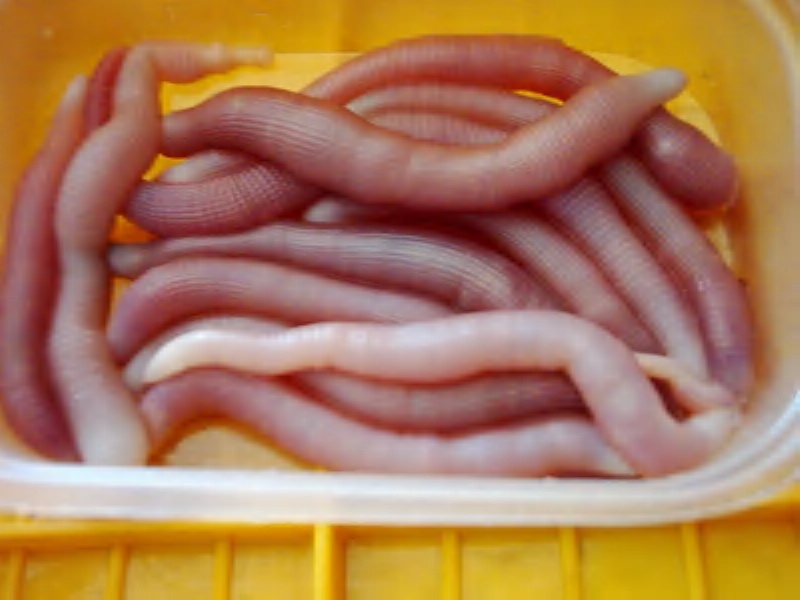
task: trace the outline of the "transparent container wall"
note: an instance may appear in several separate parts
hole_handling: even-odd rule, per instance
[[[46,129],[50,113],[68,81],[78,72],[88,73],[98,56],[109,47],[154,38],[270,45],[278,53],[347,53],[364,51],[395,39],[429,33],[532,33],[558,37],[587,51],[624,55],[652,65],[678,66],[690,76],[690,91],[710,114],[724,146],[736,156],[742,172],[741,202],[726,219],[736,265],[750,292],[758,331],[759,383],[740,435],[717,460],[693,472],[653,482],[499,481],[490,488],[475,480],[371,477],[319,473],[223,474],[209,470],[151,469],[100,469],[38,465],[13,460],[13,443],[6,443],[7,457],[0,467],[0,493],[8,507],[36,513],[111,514],[118,516],[280,519],[335,519],[381,522],[616,522],[672,520],[726,511],[772,493],[797,473],[800,375],[800,129],[800,70],[797,63],[798,11],[796,3],[736,0],[681,0],[634,2],[627,0],[561,1],[529,0],[481,1],[339,0],[240,0],[88,1],[9,0],[0,4],[0,116],[0,219],[5,222],[15,182]],[[430,502],[409,516],[407,499]],[[157,490],[147,498],[131,499],[126,496],[145,489]],[[231,478],[226,490],[217,483],[222,476]],[[199,508],[189,509],[181,499],[193,499]]]

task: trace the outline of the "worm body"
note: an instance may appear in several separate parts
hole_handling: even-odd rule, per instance
[[[167,327],[187,319],[211,313],[257,314],[292,323],[308,323],[327,320],[374,321],[398,322],[429,319],[443,316],[452,312],[440,303],[407,293],[386,291],[307,272],[291,267],[238,258],[193,258],[189,257],[163,264],[148,271],[126,290],[108,324],[108,341],[117,360],[126,361],[141,345]]]
[[[640,370],[632,354],[620,342],[600,329],[569,315],[544,311],[495,312],[455,316],[429,322],[391,326],[372,324],[322,324],[295,328],[285,333],[267,336],[237,331],[194,331],[167,341],[147,363],[127,372],[126,379],[134,385],[151,384],[199,367],[226,367],[251,373],[279,375],[310,369],[336,369],[357,375],[420,383],[454,380],[483,371],[517,369],[564,370],[577,386],[600,428],[610,441],[639,472],[649,476],[661,475],[695,465],[711,456],[728,437],[736,422],[735,399],[728,390],[709,381],[695,385],[677,382],[675,390],[697,389],[716,398],[719,406],[678,424],[666,411],[658,394]]]
[[[55,207],[54,226],[61,281],[53,313],[52,331],[49,341],[49,361],[81,456],[85,462],[104,464],[132,464],[145,462],[149,449],[149,441],[132,393],[124,384],[105,338],[104,321],[108,308],[110,276],[105,257],[107,241],[115,216],[126,201],[128,192],[142,177],[158,153],[160,138],[160,118],[157,96],[159,80],[188,82],[210,73],[225,71],[238,64],[263,60],[263,52],[230,51],[222,47],[173,44],[154,44],[130,50],[122,63],[113,92],[111,116],[92,132],[75,154],[65,172]]]
[[[733,273],[685,212],[725,208],[736,194],[736,176],[731,158],[659,106],[682,90],[686,77],[672,68],[618,77],[592,58],[553,40],[528,36],[441,36],[402,41],[355,59],[298,93],[272,88],[234,88],[183,111],[162,115],[158,101],[161,82],[185,83],[246,64],[267,64],[272,56],[265,50],[156,41],[110,51],[65,97],[48,140],[30,167],[17,195],[2,290],[0,373],[5,417],[22,439],[42,455],[100,465],[142,464],[192,420],[219,417],[238,423],[316,466],[357,471],[525,476],[582,475],[658,477],[697,467],[716,455],[738,424],[742,401],[752,382],[752,336],[746,299]],[[160,239],[143,244],[109,244],[122,214]],[[144,179],[160,155],[186,160],[151,180]]]
[[[380,129],[346,110],[316,99],[277,90],[246,89],[224,92],[197,107],[171,115],[165,122],[165,150],[172,155],[186,155],[212,147],[248,152],[265,160],[275,161],[291,173],[311,183],[364,202],[398,204],[436,209],[482,210],[497,209],[559,191],[596,162],[625,145],[642,119],[684,87],[684,79],[676,70],[662,69],[639,75],[609,79],[578,94],[559,111],[517,132],[499,145],[461,148],[417,141]]]
[[[156,242],[140,246],[123,246],[111,249],[110,260],[120,275],[135,276],[150,267],[183,256],[231,256],[282,262],[389,289],[404,289],[443,301],[456,310],[485,310],[497,308],[550,307],[554,304],[537,282],[505,257],[467,239],[407,225],[318,225],[288,222],[277,222],[242,233],[225,236],[196,237]]]
[[[581,416],[557,416],[532,418],[502,429],[487,429],[452,437],[424,434],[397,433],[372,427],[340,416],[281,383],[243,376],[225,371],[208,370],[185,375],[152,388],[143,396],[142,407],[152,435],[157,444],[162,445],[184,424],[202,418],[223,417],[256,432],[308,462],[333,469],[371,472],[417,474],[462,474],[508,476],[542,476],[558,474],[629,476],[633,471],[606,442],[588,420]]]
[[[513,35],[467,36],[427,36],[400,41],[357,58],[322,77],[306,89],[306,93],[344,103],[350,102],[362,95],[390,84],[444,82],[533,91],[567,100],[584,87],[613,76],[613,72],[591,57],[551,38]],[[735,198],[738,187],[737,171],[734,161],[696,129],[672,117],[666,110],[660,109],[645,122],[635,141],[643,160],[666,189],[690,207],[700,210],[718,209],[731,203]]]
[[[86,94],[86,81],[78,78],[68,89],[54,118],[50,134],[24,175],[17,192],[6,245],[0,316],[0,380],[4,413],[11,427],[35,450],[48,457],[63,460],[77,459],[77,451],[49,372],[46,348],[60,276],[53,232],[54,203],[61,180],[73,153],[82,141],[84,122],[82,113]]]

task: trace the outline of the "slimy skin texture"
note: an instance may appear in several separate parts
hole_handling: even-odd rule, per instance
[[[365,115],[393,95],[402,103],[403,90],[398,93],[390,90],[404,86],[484,86],[488,89],[527,90],[568,101],[583,89],[616,75],[595,59],[556,40],[537,36],[492,35],[488,36],[429,36],[400,41],[357,58],[325,75],[303,91],[307,94],[340,104],[349,104],[355,112]],[[643,162],[668,192],[692,210],[709,211],[726,207],[734,201],[738,188],[736,166],[731,158],[694,127],[675,118],[663,109],[659,109],[643,123],[633,142]],[[163,235],[214,233],[206,226],[194,229],[203,219],[197,200],[206,184],[214,186],[214,193],[224,199],[217,213],[225,222],[242,229],[245,221],[236,218],[237,207],[247,207],[245,214],[254,214],[262,210],[277,215],[296,209],[300,200],[291,188],[282,194],[282,184],[270,181],[271,175],[250,160],[243,158],[229,162],[228,168],[241,170],[227,179],[223,176],[208,182],[186,182],[182,185],[146,185],[131,204],[143,218],[144,228],[161,227]],[[193,205],[182,220],[179,207]],[[258,209],[260,193],[265,193],[264,208]],[[386,125],[383,115],[375,115],[376,121]],[[473,98],[465,97],[464,105],[468,106]],[[161,226],[158,217],[170,224]],[[405,95],[420,97],[416,91]]]
[[[67,461],[77,459],[78,454],[51,380],[46,357],[46,346],[59,279],[58,260],[52,230],[54,203],[63,176],[72,155],[83,139],[84,121],[82,112],[86,94],[86,78],[78,78],[73,82],[64,96],[53,120],[50,132],[41,149],[25,173],[17,191],[6,240],[0,315],[0,383],[4,414],[12,429],[34,450],[48,458]]]
[[[188,82],[214,72],[222,72],[242,63],[263,62],[264,52],[231,51],[220,46],[155,43],[136,47],[127,53],[116,78],[109,118],[95,129],[75,153],[65,172],[55,207],[54,226],[61,282],[53,313],[52,329],[48,349],[53,378],[58,389],[82,459],[91,464],[140,464],[146,461],[149,451],[149,440],[132,392],[125,386],[105,338],[104,327],[109,298],[110,275],[105,258],[107,242],[115,216],[126,202],[129,190],[141,179],[158,153],[161,135],[161,118],[158,102],[159,81]]]
[[[485,310],[499,308],[554,307],[554,303],[536,281],[506,257],[466,238],[409,225],[320,225],[283,221],[228,236],[195,237],[160,241],[140,246],[121,246],[110,249],[109,260],[118,275],[133,277],[154,266],[184,256],[218,256],[241,257],[286,263],[386,289],[401,289],[437,299],[457,310]]]
[[[677,288],[685,291],[686,300],[697,315],[711,372],[740,395],[753,383],[751,319],[744,291],[731,270],[678,203],[666,193],[636,158],[625,152],[607,161],[600,171],[602,181],[614,195],[615,203],[656,257],[659,263],[673,278]],[[498,90],[443,84],[386,87],[367,94],[352,103],[350,107],[371,119],[401,108],[419,116],[426,115],[424,123],[429,129],[438,115],[458,115],[465,123],[459,132],[461,143],[484,143],[486,133],[468,129],[465,124],[490,124],[497,134],[539,119],[555,108],[546,102]],[[640,269],[633,272],[629,267],[627,280],[628,298],[637,294],[641,298],[631,304],[640,304],[665,295],[653,293],[655,287],[644,283]],[[568,227],[582,236],[600,236],[598,218],[573,214]],[[571,213],[562,201],[547,199],[541,205],[554,216]],[[692,331],[694,326],[677,326],[664,320],[661,337]],[[619,254],[614,243],[599,238],[593,257],[598,257],[607,252]],[[625,279],[624,262],[614,259],[607,262]],[[673,315],[687,323],[687,314],[680,315],[678,300],[673,298]],[[611,236],[616,242],[633,239],[626,233],[621,237],[617,226]],[[452,138],[455,125],[452,120],[448,124]],[[608,208],[600,212],[613,218]],[[585,210],[582,203],[572,210]],[[694,355],[699,356],[696,341]],[[663,280],[657,287],[665,288]]]
[[[451,223],[471,226],[487,235],[509,255],[526,267],[527,275],[500,254],[471,241],[409,224],[310,225],[290,222],[278,222],[242,233],[216,236],[169,239],[137,245],[121,245],[110,248],[109,261],[116,274],[133,278],[149,269],[180,257],[222,256],[284,261],[343,277],[359,279],[371,284],[398,289],[404,288],[446,301],[455,310],[486,310],[494,308],[556,308],[562,303],[538,284],[539,279],[559,292],[565,304],[590,320],[606,327],[639,351],[657,351],[657,343],[591,261],[550,225],[532,213],[519,211],[508,215],[453,216]]]
[[[673,199],[666,195],[652,179],[644,168],[632,158],[623,156],[610,160],[602,170],[602,180],[615,195],[620,208],[634,228],[643,233],[642,238],[648,241],[651,251],[666,270],[672,273],[691,300],[697,315],[706,345],[710,371],[713,376],[737,394],[743,395],[754,382],[752,317],[743,286],[724,262],[719,253]]]
[[[527,477],[545,476],[554,473],[619,477],[632,476],[632,470],[607,443],[588,419],[579,415],[538,416],[501,428],[489,428],[446,437],[434,434],[402,433],[381,429],[341,416],[282,383],[219,370],[205,370],[184,375],[153,387],[143,396],[142,409],[156,447],[163,447],[181,427],[197,419],[222,417],[257,433],[309,463],[332,469],[364,472],[419,474],[460,474]]]
[[[502,426],[537,414],[568,410],[578,412],[584,408],[579,393],[565,377],[551,373],[499,373],[471,377],[463,381],[429,385],[395,384],[378,380],[369,380],[331,371],[307,371],[291,378],[301,387],[312,393],[328,406],[372,424],[395,431],[458,432],[465,429],[479,427]]]
[[[467,224],[482,232],[512,256],[534,272],[562,297],[570,312],[581,316],[613,333],[634,349],[641,352],[657,352],[661,346],[620,294],[597,267],[595,263],[550,222],[533,211],[516,211],[506,214],[463,217]]]
[[[686,86],[683,74],[671,68],[618,77],[590,58],[556,41],[524,36],[439,36],[399,42],[339,67],[298,94],[274,88],[235,88],[168,116],[158,106],[161,82],[185,83],[242,65],[269,63],[269,51],[159,41],[111,51],[66,94],[48,139],[19,188],[0,300],[0,382],[5,415],[22,440],[43,456],[95,465],[142,465],[193,420],[220,417],[249,428],[295,456],[326,468],[371,472],[532,476],[567,475],[660,477],[694,468],[714,457],[738,425],[744,395],[752,383],[752,336],[746,299],[735,277],[686,212],[725,208],[736,194],[736,177],[731,158],[659,107]],[[123,214],[163,239],[138,245],[109,243]],[[144,180],[160,155],[187,160],[150,181]],[[517,92],[521,89],[543,94],[547,101]]]
[[[542,202],[540,207],[543,215],[559,227],[597,263],[648,327],[668,355],[678,360],[702,377],[708,373],[707,360],[697,319],[667,274],[619,214],[611,198],[597,182],[591,179],[584,179],[565,192]]]
[[[148,340],[166,328],[186,319],[204,315],[225,313],[259,315],[291,323],[307,323],[330,320],[397,322],[424,320],[445,316],[453,312],[441,303],[404,292],[387,291],[338,280],[287,266],[236,258],[199,258],[194,257],[171,261],[150,270],[133,282],[121,297],[108,325],[108,341],[116,359],[124,363]]]
[[[602,181],[614,195],[614,203],[674,282],[675,288],[683,291],[684,300],[697,315],[709,367],[714,376],[741,395],[753,381],[751,319],[743,288],[716,250],[675,200],[667,195],[639,161],[626,152],[609,160],[600,171]],[[422,86],[401,86],[382,89],[362,97],[355,104],[359,111],[371,118],[402,108],[424,119],[416,125],[417,131],[432,131],[437,118],[444,114],[457,115],[462,124],[458,130],[452,116],[448,124],[449,136],[462,143],[484,143],[486,124],[479,132],[471,127],[479,123],[491,123],[496,135],[539,118],[554,108],[545,102],[501,91],[452,85],[431,84]],[[640,295],[635,304],[665,297],[652,291],[670,286],[663,281],[657,286],[643,284],[640,270],[624,269],[625,261],[614,259],[606,262],[626,281],[628,294]],[[596,245],[600,253],[592,253],[596,258],[608,253],[635,258],[602,238],[598,219],[579,214],[570,219],[569,227],[582,236],[600,236]],[[548,199],[540,205],[553,216],[570,212],[561,201]],[[682,335],[695,327],[676,327],[662,320],[662,336]],[[369,215],[367,207],[357,207],[351,203],[347,206],[352,216],[357,209],[362,213],[356,220],[381,218],[376,211]],[[634,239],[617,227],[608,235],[617,241]],[[688,317],[673,296],[673,313],[686,323]],[[608,207],[600,213],[619,222]],[[567,273],[565,268],[550,271],[551,276]],[[540,235],[532,245],[539,249],[542,241]],[[574,209],[585,210],[583,202]],[[699,356],[696,340],[694,355]]]
[[[682,89],[686,81],[677,70],[661,69],[638,75],[613,78],[581,91],[558,111],[514,133],[499,145],[462,148],[418,141],[378,128],[343,108],[316,99],[274,89],[241,88],[222,93],[196,107],[172,114],[165,120],[164,151],[171,156],[184,156],[211,148],[241,151],[281,165],[300,179],[360,201],[450,210],[487,210],[501,208],[559,191],[597,162],[625,146],[643,118]]]
[[[515,373],[491,373],[439,384],[407,384],[375,379],[366,379],[339,372],[318,370],[299,372],[283,380],[305,394],[309,399],[324,405],[346,417],[360,421],[372,426],[397,432],[424,432],[451,435],[477,429],[506,426],[514,421],[539,415],[567,411],[573,414],[586,412],[578,390],[562,374],[537,372]],[[200,317],[166,328],[141,349],[127,367],[128,372],[140,372],[151,360],[160,347],[177,337],[193,332],[211,329],[267,335],[287,332],[291,327],[284,322],[259,318],[226,316],[222,317]],[[666,378],[681,379],[681,374],[669,373],[670,364],[659,366]],[[687,395],[712,402],[711,406],[701,405],[698,409],[714,408],[713,400],[689,391]]]
[[[334,369],[355,375],[407,382],[430,383],[458,379],[489,370],[564,370],[581,393],[599,429],[630,465],[643,476],[658,476],[689,468],[710,458],[728,438],[737,422],[736,398],[720,385],[692,377],[691,372],[677,370],[689,379],[670,383],[680,402],[682,393],[712,398],[682,400],[690,408],[707,402],[717,406],[678,423],[671,417],[632,354],[621,342],[589,323],[566,314],[543,311],[494,311],[487,313],[460,315],[423,323],[396,325],[326,323],[294,328],[282,334],[264,334],[221,330],[193,331],[167,341],[145,363],[134,361],[125,378],[133,387],[159,382],[193,369],[208,367],[224,367],[260,375],[281,375],[309,369]]]
[[[438,82],[443,83],[472,84],[514,90],[527,90],[566,100],[588,85],[615,76],[612,71],[593,58],[566,45],[559,40],[537,36],[511,35],[448,35],[442,36],[426,36],[400,41],[361,56],[328,73],[306,89],[306,93],[345,104],[366,93],[389,84]],[[666,190],[690,208],[703,211],[721,209],[735,200],[738,187],[737,169],[734,160],[693,127],[673,117],[665,109],[659,109],[645,121],[634,142],[644,163]]]
[[[226,168],[214,171],[208,176],[198,173],[203,179],[189,182],[173,181],[141,182],[134,190],[125,208],[126,216],[150,233],[168,237],[225,233],[245,230],[257,223],[265,223],[303,208],[320,196],[320,191],[316,186],[300,181],[275,164],[238,158],[226,162]],[[207,201],[208,197],[216,198],[214,204]]]

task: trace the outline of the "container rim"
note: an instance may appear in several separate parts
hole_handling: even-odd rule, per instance
[[[788,410],[765,437],[752,446],[741,460],[729,462],[726,469],[702,479],[702,470],[660,479],[631,481],[449,477],[427,477],[315,472],[240,470],[176,467],[109,467],[78,465],[58,465],[18,458],[0,458],[0,510],[30,517],[146,520],[182,520],[220,522],[370,524],[393,525],[459,525],[492,526],[514,525],[609,526],[658,525],[722,516],[748,508],[773,496],[800,479],[800,389]]]

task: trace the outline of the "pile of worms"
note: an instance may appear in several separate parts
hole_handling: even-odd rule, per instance
[[[723,214],[738,196],[734,159],[704,135],[663,107],[687,85],[684,73],[668,67],[623,76],[559,40],[534,36],[426,36],[396,42],[351,59],[298,92],[264,86],[230,88],[186,109],[164,114],[159,99],[161,83],[186,83],[247,65],[270,65],[267,49],[155,41],[108,51],[89,76],[74,79],[55,114],[48,135],[18,185],[6,241],[0,313],[0,378],[4,419],[29,450],[43,459],[105,465],[144,465],[199,420],[222,419],[313,465],[335,470],[389,473],[516,476],[657,477],[695,468],[719,453],[736,430],[753,377],[750,314],[743,286],[696,222]],[[111,232],[122,217],[150,235],[143,243],[114,239]],[[154,176],[149,172],[165,156],[176,160]]]

